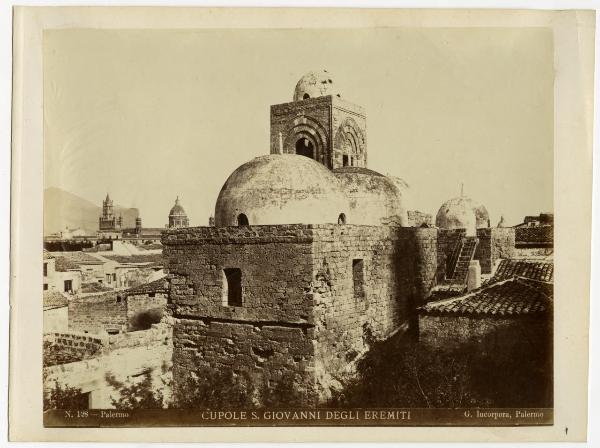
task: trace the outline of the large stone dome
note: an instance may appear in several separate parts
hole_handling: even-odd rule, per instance
[[[472,200],[464,196],[460,196],[446,201],[440,208],[436,216],[436,226],[442,229],[466,229],[468,235],[473,237],[476,233],[476,215],[473,206]]]
[[[333,174],[321,164],[307,157],[293,154],[273,154],[256,158],[242,165],[231,174],[220,191],[215,210],[215,226],[231,226],[243,224],[258,225],[293,224],[312,224],[337,223],[340,215],[348,213],[348,201]]]
[[[377,225],[394,220],[403,226],[408,226],[408,217],[402,190],[393,180],[375,171],[361,167],[342,167],[333,171],[340,182],[349,200],[348,222],[354,224]]]
[[[341,96],[330,74],[327,70],[320,70],[318,71],[311,71],[304,75],[298,82],[295,89],[293,100],[297,101],[324,96],[333,95],[340,97]]]

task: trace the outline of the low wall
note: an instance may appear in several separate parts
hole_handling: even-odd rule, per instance
[[[111,400],[120,396],[106,380],[107,375],[113,376],[117,380],[129,385],[139,380],[145,372],[152,372],[153,390],[158,391],[169,398],[171,394],[170,383],[172,364],[172,327],[165,324],[155,325],[149,330],[116,336],[105,339],[102,351],[95,357],[65,364],[56,365],[44,368],[44,390],[46,394],[59,384],[63,387],[69,387],[77,389],[83,394],[89,394],[90,408],[101,409],[108,409],[115,408]],[[100,340],[95,338],[89,338],[94,341]],[[77,336],[72,336],[75,341]]]

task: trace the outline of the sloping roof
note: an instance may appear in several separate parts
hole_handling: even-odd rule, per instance
[[[450,299],[430,302],[419,309],[419,314],[434,315],[481,317],[508,317],[542,315],[548,312],[552,306],[552,285],[544,283],[513,278],[506,281],[492,284],[462,296]]]
[[[68,270],[75,269],[80,269],[79,265],[76,264],[67,258],[62,256],[59,256],[55,257],[55,270],[58,272],[67,272]]]
[[[115,261],[121,264],[132,263],[150,263],[151,266],[156,265],[162,265],[164,261],[161,253],[141,253],[143,254],[127,255],[105,255],[104,257],[110,260]]]
[[[169,290],[169,284],[166,278],[164,277],[157,280],[134,287],[128,289],[124,291],[121,295],[127,296],[132,295],[138,295],[152,293],[167,293]]]
[[[553,282],[554,278],[553,276],[554,266],[552,261],[523,259],[503,259],[500,263],[491,281],[499,281],[514,277],[522,277],[534,280],[548,282]]]
[[[85,252],[79,251],[70,251],[66,252],[64,251],[62,252],[56,252],[52,255],[57,256],[61,256],[67,259],[71,262],[79,265],[86,264],[102,264],[105,262],[98,258],[89,254]]]
[[[553,225],[545,225],[541,226],[535,226],[515,227],[515,243],[523,245],[553,245],[554,227]]]
[[[60,292],[56,291],[43,291],[43,309],[50,309],[68,306],[68,298]]]

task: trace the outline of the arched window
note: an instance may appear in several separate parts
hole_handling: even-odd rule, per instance
[[[296,154],[302,155],[310,158],[314,158],[314,147],[312,143],[308,138],[302,137],[296,143]]]
[[[343,213],[341,213],[338,217],[338,224],[342,225],[345,224],[346,224],[346,215]]]
[[[247,226],[249,225],[249,221],[246,215],[242,213],[243,214],[239,214],[237,218],[237,225],[240,226]]]
[[[305,100],[310,98],[310,95],[307,93],[306,92],[303,96],[304,101]]]

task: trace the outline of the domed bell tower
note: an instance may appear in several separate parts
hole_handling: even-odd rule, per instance
[[[344,100],[338,90],[330,74],[325,69],[308,73],[299,80],[295,89],[292,102],[271,106],[270,118],[271,128],[270,149],[271,154],[297,154],[311,158],[331,169],[347,166],[367,167],[366,117],[362,107]]]

